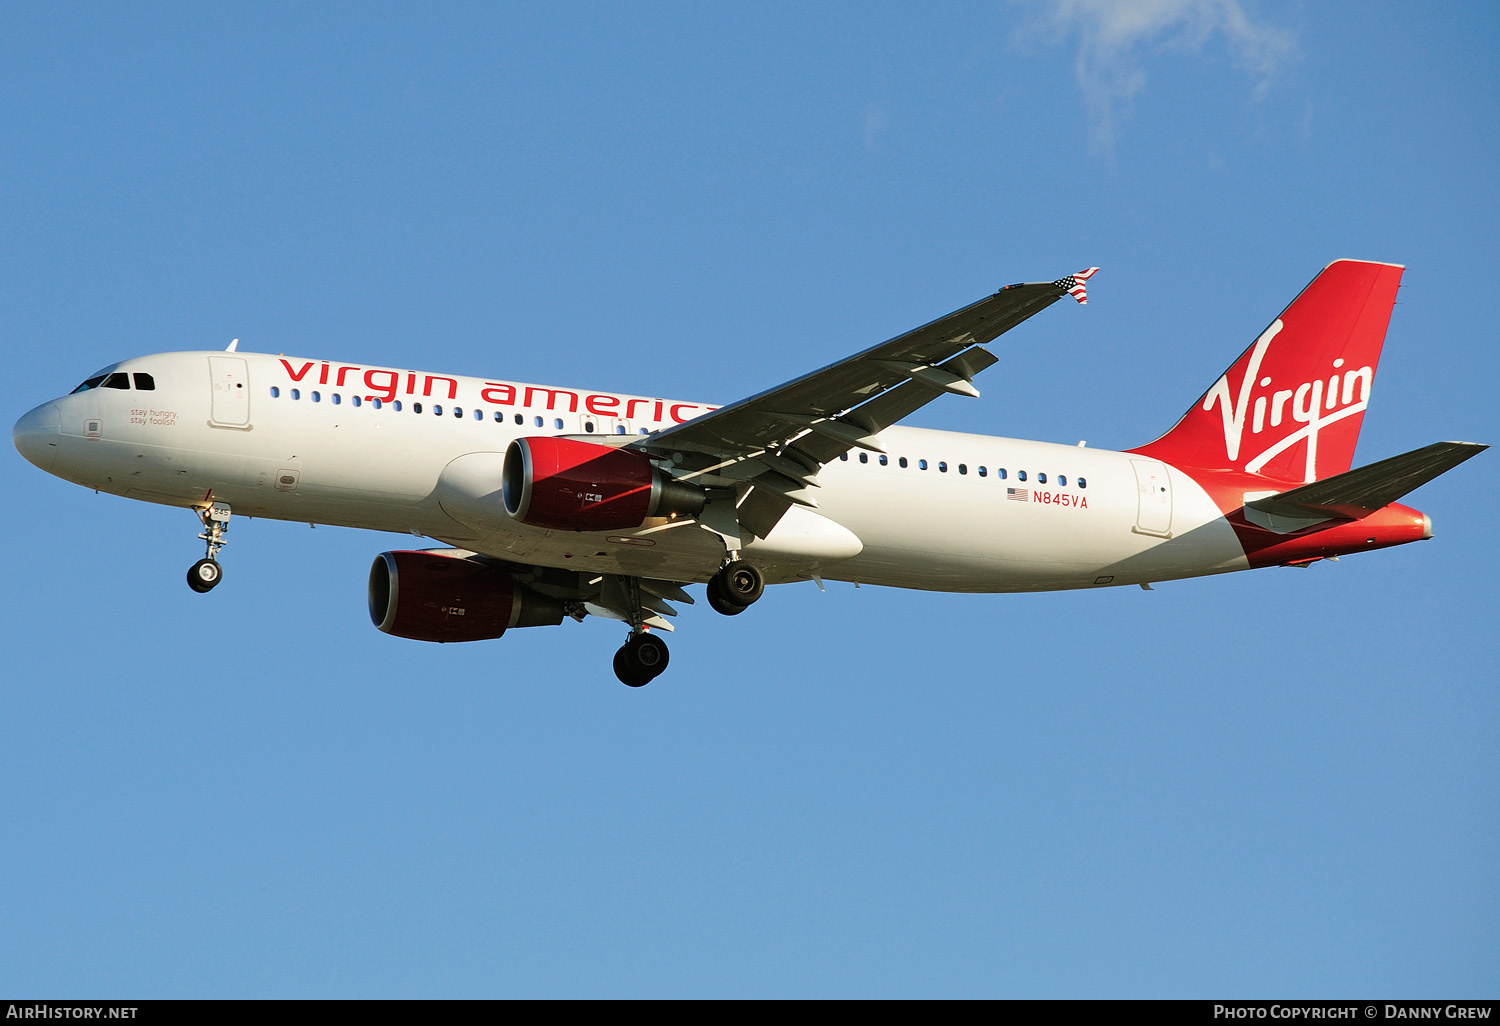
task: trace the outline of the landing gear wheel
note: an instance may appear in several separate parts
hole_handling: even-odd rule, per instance
[[[615,653],[613,664],[616,675],[626,686],[641,687],[666,670],[669,660],[669,653],[664,641],[654,636],[643,632],[632,635],[625,645]]]
[[[746,607],[736,604],[729,599],[725,593],[721,576],[715,575],[707,584],[707,599],[711,608],[722,615],[731,616],[740,614]]]
[[[613,669],[618,679],[629,687],[642,687],[651,679],[629,663],[626,654],[626,649],[622,647],[615,654],[613,660]]]
[[[758,569],[744,560],[734,560],[721,569],[709,582],[707,592],[710,605],[723,615],[736,615],[759,599],[764,591],[764,579]]]
[[[196,592],[205,593],[213,589],[222,580],[222,570],[219,564],[214,560],[206,558],[198,561],[188,571],[187,580],[190,587]]]
[[[650,672],[650,676],[654,678],[664,672],[669,662],[669,652],[665,643],[657,636],[642,632],[633,635],[626,644],[627,659]]]

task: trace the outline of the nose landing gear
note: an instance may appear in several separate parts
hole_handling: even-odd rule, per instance
[[[187,574],[187,583],[195,592],[206,593],[215,587],[222,578],[222,569],[216,558],[218,551],[228,542],[225,538],[231,514],[230,505],[223,503],[215,502],[204,508],[194,510],[205,527],[198,537],[206,542],[206,556],[192,565]]]

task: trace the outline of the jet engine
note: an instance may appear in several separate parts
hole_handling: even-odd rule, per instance
[[[467,558],[430,551],[383,552],[374,559],[369,576],[368,597],[371,620],[379,630],[392,635],[421,641],[458,642],[499,638],[508,628],[560,624],[564,615],[561,602],[524,587],[502,568]]]
[[[639,452],[560,437],[539,436],[516,439],[508,447],[502,472],[502,499],[505,510],[513,519],[530,526],[556,530],[597,531],[628,529],[640,526],[650,516],[695,515],[704,507],[705,495],[700,489],[675,481]]]

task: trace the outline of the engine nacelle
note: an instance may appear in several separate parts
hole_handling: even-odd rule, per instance
[[[705,494],[699,489],[673,480],[639,452],[560,437],[539,436],[516,439],[508,448],[502,472],[502,502],[509,516],[530,526],[559,530],[600,531],[628,529],[640,526],[649,516],[696,515],[704,507]]]
[[[422,641],[455,642],[498,639],[508,628],[560,624],[564,614],[561,602],[521,586],[503,569],[470,559],[429,551],[397,551],[378,554],[371,567],[368,592],[370,617],[377,628],[391,635]]]

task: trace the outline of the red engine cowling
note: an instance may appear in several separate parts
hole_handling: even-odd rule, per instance
[[[369,578],[369,610],[373,624],[384,633],[421,641],[458,642],[499,638],[509,627],[561,624],[564,613],[560,602],[520,586],[505,570],[465,558],[424,551],[383,552],[374,559]]]
[[[502,472],[502,501],[509,516],[526,525],[556,530],[599,531],[635,528],[652,516],[700,513],[705,501],[701,490],[676,482],[656,468],[650,460],[637,452],[567,438],[541,436],[516,439],[508,448]]]

